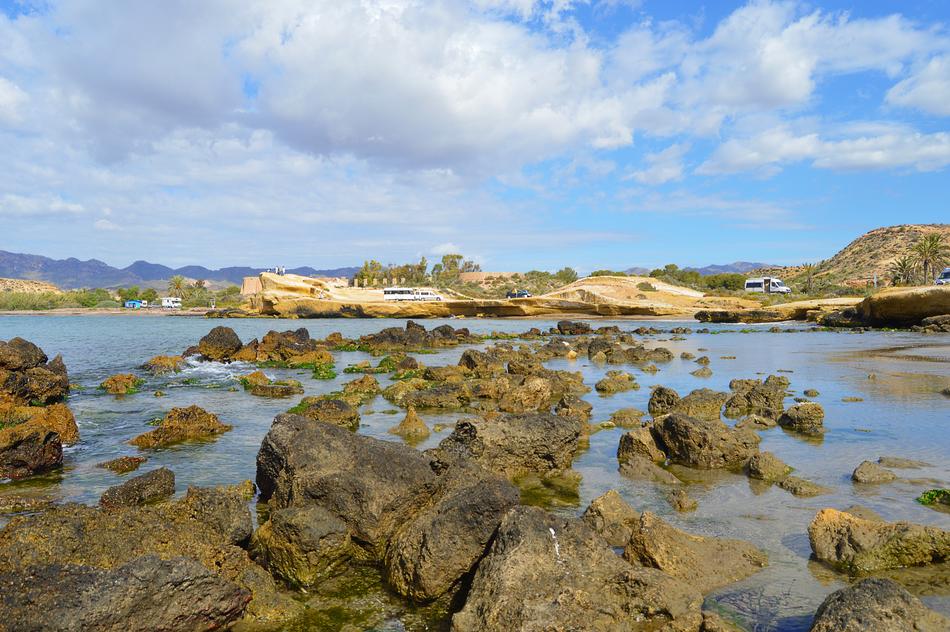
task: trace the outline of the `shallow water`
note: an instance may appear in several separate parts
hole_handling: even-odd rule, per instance
[[[711,595],[707,604],[736,617],[751,630],[807,630],[814,611],[828,593],[843,586],[844,578],[811,561],[806,527],[818,509],[863,504],[889,520],[909,520],[950,529],[950,515],[919,505],[913,499],[925,489],[950,486],[950,400],[938,391],[950,384],[950,336],[892,332],[863,333],[811,331],[800,325],[789,326],[798,333],[766,333],[767,326],[719,326],[710,334],[645,336],[646,344],[668,346],[677,357],[652,376],[633,367],[598,366],[584,359],[551,361],[547,367],[581,371],[590,387],[611,368],[629,370],[642,388],[604,398],[592,392],[584,397],[594,406],[593,423],[606,420],[615,409],[632,406],[645,410],[652,385],[663,384],[683,394],[701,386],[726,391],[731,378],[764,376],[780,371],[791,380],[792,394],[815,388],[826,411],[826,434],[821,441],[807,441],[776,428],[762,432],[761,450],[769,450],[797,469],[795,474],[834,489],[831,494],[805,500],[730,472],[695,473],[685,489],[700,503],[697,512],[678,515],[666,502],[664,489],[619,477],[615,453],[622,429],[598,431],[573,466],[582,477],[577,495],[559,494],[551,505],[553,511],[577,514],[596,496],[613,487],[636,509],[654,511],[675,525],[695,533],[740,538],[754,542],[769,553],[770,566],[754,576]],[[126,478],[95,466],[102,461],[139,452],[125,442],[150,428],[146,423],[175,406],[196,404],[217,414],[235,429],[212,442],[188,444],[150,452],[142,472],[164,465],[175,471],[178,487],[232,483],[254,478],[256,453],[273,417],[298,401],[261,399],[242,391],[234,377],[255,370],[248,364],[191,363],[182,373],[150,378],[137,367],[156,354],[179,354],[221,321],[180,317],[132,318],[116,316],[0,316],[0,340],[19,335],[40,345],[50,356],[62,353],[73,382],[82,386],[68,401],[77,417],[82,441],[67,450],[62,472],[28,481],[0,484],[0,493],[37,493],[62,501],[95,502],[104,490]],[[226,321],[245,342],[272,329],[285,330],[305,326],[316,339],[335,331],[352,338],[406,321],[346,320],[283,321],[250,319]],[[931,607],[950,615],[950,566],[910,571],[897,577]],[[881,486],[855,486],[849,474],[862,461],[883,455],[928,461],[933,467],[895,471],[902,480]],[[298,378],[309,395],[327,392],[354,378],[341,370],[370,356],[357,352],[335,352],[338,377],[327,381],[312,380],[309,371],[266,369],[268,376]],[[392,441],[402,440],[386,432],[405,414],[380,397],[363,407],[360,432]],[[523,331],[534,325],[546,330],[554,321],[492,320],[425,321],[426,328],[447,322],[479,333]],[[134,371],[148,380],[139,393],[117,399],[95,388],[106,376]],[[447,423],[448,429],[432,435],[416,448],[429,448],[447,436],[459,414],[421,415],[428,425]],[[711,357],[712,378],[690,376],[697,364],[677,358],[682,351]],[[455,364],[463,347],[418,356],[427,365]],[[694,323],[597,321],[594,326],[618,324],[624,331],[651,325],[661,328]],[[553,500],[544,494],[530,493],[525,498]],[[160,399],[151,394],[159,388],[168,394]],[[389,378],[378,375],[384,388]]]

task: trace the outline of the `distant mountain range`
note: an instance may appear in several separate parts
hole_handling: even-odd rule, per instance
[[[716,264],[699,268],[693,267],[685,267],[684,270],[696,271],[703,276],[727,273],[745,273],[755,269],[766,268],[769,264],[754,262],[737,261],[729,264],[716,265]],[[645,276],[649,274],[651,270],[643,267],[633,267],[624,271],[630,275],[638,275]]]
[[[174,268],[139,260],[124,268],[116,268],[96,259],[84,261],[74,258],[58,260],[38,255],[14,253],[0,250],[0,277],[44,281],[65,289],[101,287],[106,288],[125,287],[133,285],[148,286],[164,281],[175,275],[181,275],[187,278],[240,285],[244,276],[255,276],[266,268],[238,267],[229,267],[218,269],[210,269],[200,266],[189,266]],[[348,267],[320,270],[309,267],[287,268],[287,273],[314,276],[349,277],[358,271],[359,267]]]

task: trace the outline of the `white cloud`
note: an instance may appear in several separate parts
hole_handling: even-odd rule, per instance
[[[65,201],[61,197],[53,195],[37,195],[24,192],[24,194],[8,193],[0,196],[0,219],[18,217],[46,217],[78,215],[84,212],[84,208],[81,204]]]
[[[924,66],[911,76],[899,82],[889,90],[886,96],[886,100],[893,105],[912,107],[941,116],[950,116],[950,56],[938,56],[933,58]]]
[[[105,231],[117,231],[121,230],[121,227],[115,223],[107,219],[99,219],[94,222],[93,226],[96,230]]]
[[[683,158],[690,148],[690,144],[674,144],[659,152],[647,154],[645,159],[649,166],[645,169],[633,173],[632,177],[642,184],[649,184],[654,185],[681,180],[684,173]]]
[[[20,109],[28,100],[27,94],[12,82],[0,76],[0,124],[14,124],[20,122],[21,118]]]
[[[450,242],[445,242],[447,243],[442,243],[435,246],[431,249],[431,253],[436,255],[457,254],[461,252],[461,248],[455,244]]]

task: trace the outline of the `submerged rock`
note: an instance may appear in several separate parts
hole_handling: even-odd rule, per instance
[[[903,630],[922,632],[941,632],[950,629],[950,619],[925,607],[921,602],[893,580],[882,578],[869,578],[834,592],[826,598],[816,612],[810,632],[889,632]]]
[[[689,493],[682,489],[676,489],[668,493],[666,497],[672,508],[679,512],[690,512],[696,510],[698,507],[698,502],[687,494]]]
[[[140,465],[148,460],[147,457],[125,456],[97,464],[97,467],[108,469],[118,474],[124,474],[138,469]]]
[[[719,420],[701,420],[678,414],[672,414],[656,422],[654,426],[654,434],[659,445],[671,461],[686,466],[707,469],[737,467],[745,464],[751,456],[758,452],[759,437],[752,430],[731,428]]]
[[[700,594],[689,585],[654,569],[632,566],[615,554],[606,542],[580,520],[559,518],[535,507],[517,507],[505,516],[485,558],[479,563],[463,608],[452,617],[452,630],[458,632],[477,631],[614,629],[653,630],[662,628],[697,631],[702,621]]]
[[[828,488],[807,480],[794,476],[787,476],[777,483],[779,487],[799,497],[811,497],[820,495],[832,492],[832,490]]]
[[[850,572],[866,572],[934,563],[950,559],[950,531],[904,522],[889,523],[863,519],[845,512],[829,508],[820,511],[809,525],[808,532],[813,553],[817,559]]]
[[[930,467],[930,464],[922,461],[890,456],[881,456],[878,460],[878,464],[884,467],[893,468],[901,468],[914,469],[926,467]]]
[[[608,371],[605,377],[596,383],[595,388],[599,393],[606,395],[612,394],[640,388],[632,374],[622,371]]]
[[[896,474],[885,469],[876,463],[869,461],[863,461],[852,473],[852,480],[857,483],[868,484],[878,484],[890,482],[896,479]]]
[[[129,443],[140,448],[157,448],[176,443],[193,440],[208,440],[232,429],[232,426],[221,423],[216,415],[194,405],[186,408],[174,408],[164,416],[160,424],[156,429],[133,438]]]
[[[111,487],[100,497],[100,505],[107,508],[124,507],[139,505],[169,497],[175,493],[175,477],[173,471],[163,467],[135,477],[120,485]]]
[[[644,512],[623,554],[628,561],[659,569],[694,586],[704,594],[714,589],[742,579],[759,571],[768,563],[767,555],[750,543],[738,540],[700,537],[678,530],[650,512]]]
[[[768,481],[778,481],[787,476],[793,469],[771,452],[762,452],[751,457],[747,465],[747,471],[750,478],[758,479]]]

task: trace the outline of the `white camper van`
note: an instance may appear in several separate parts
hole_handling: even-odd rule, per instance
[[[789,294],[792,290],[779,279],[771,277],[749,278],[745,283],[745,291],[749,292],[770,293]]]
[[[393,287],[383,289],[384,301],[443,301],[442,297],[431,290],[426,289],[412,288]]]
[[[935,285],[950,285],[950,267],[946,267],[941,273],[935,281]]]
[[[161,305],[163,309],[182,309],[182,299],[179,297],[161,297]]]

